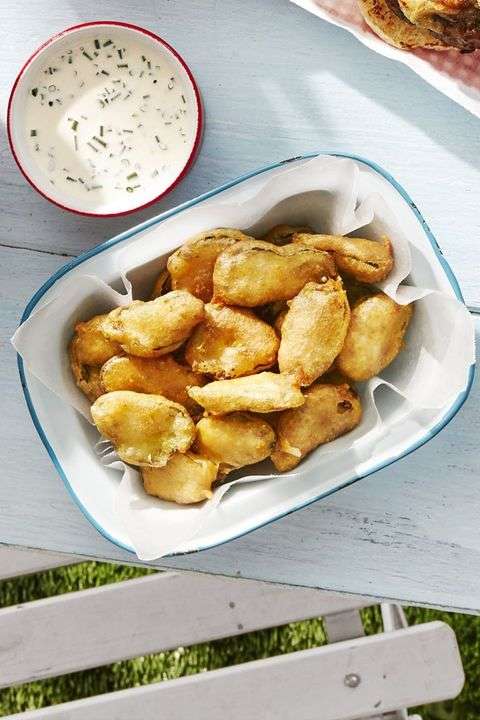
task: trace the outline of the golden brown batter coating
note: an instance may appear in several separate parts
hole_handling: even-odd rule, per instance
[[[120,390],[128,390],[141,393],[162,395],[171,401],[181,404],[192,414],[197,414],[201,408],[187,395],[187,388],[191,386],[202,386],[208,381],[203,375],[193,372],[190,368],[176,362],[170,354],[157,358],[145,358],[126,355],[124,356],[115,356],[106,362],[101,369],[101,383],[103,387],[103,392],[108,392]]]
[[[212,486],[217,477],[218,465],[210,460],[190,452],[184,453],[175,453],[163,467],[145,467],[141,468],[142,477],[145,491],[150,495],[179,504],[190,504],[199,503],[212,497]]]
[[[199,453],[231,469],[241,467],[259,462],[270,456],[275,443],[275,434],[268,422],[261,418],[246,412],[236,412],[231,414],[220,416],[211,416],[203,418],[197,423],[197,435],[195,446]]]
[[[279,372],[290,375],[296,383],[302,386],[308,386],[328,370],[341,350],[347,333],[350,317],[350,309],[341,279],[337,278],[321,284],[308,282],[301,291],[289,304],[289,309],[281,323],[281,340],[278,356]]]
[[[201,233],[191,238],[169,257],[167,267],[170,274],[173,289],[186,289],[207,304],[212,299],[213,289],[212,277],[214,265],[219,254],[228,247],[239,241],[252,239],[239,230],[221,228]]]
[[[339,272],[364,283],[376,283],[385,279],[392,270],[394,261],[391,243],[386,236],[377,241],[360,238],[317,234],[313,235],[297,234],[292,241],[332,253]]]
[[[237,411],[249,411],[261,413],[267,413],[301,405],[305,401],[301,392],[293,383],[292,379],[287,376],[269,372],[263,372],[259,374],[227,380],[215,381],[201,388],[190,388],[187,393],[210,413],[215,414],[225,414]]]
[[[195,425],[184,407],[159,395],[145,394],[128,391],[115,391],[104,394],[96,400],[91,409],[92,418],[100,433],[112,442],[120,458],[130,464],[143,466],[148,465],[162,467],[175,452],[186,452],[193,442],[195,435]]]
[[[135,301],[125,307],[116,308],[107,317],[103,326],[103,331],[110,339],[119,343],[124,351],[129,354],[144,357],[157,357],[171,352],[179,347],[189,336],[196,325],[202,320],[204,315],[203,302],[185,290],[174,290],[149,302]]]
[[[241,308],[210,304],[205,305],[205,320],[197,326],[186,347],[185,358],[194,371],[210,374],[219,379],[233,378],[260,372],[270,367],[276,362],[279,340],[274,330],[251,311]]]
[[[391,363],[402,349],[404,336],[413,313],[413,305],[399,305],[382,292],[372,296],[361,299],[352,308],[350,323],[343,348],[336,360],[336,366],[347,378],[357,381],[365,381],[378,374]]]
[[[333,259],[328,253],[305,247],[299,244],[291,244],[280,247],[258,240],[239,242],[221,253],[217,259],[213,273],[214,293],[214,302],[230,305],[251,307],[293,298],[307,282],[320,280],[325,277],[335,277],[337,273]]]
[[[290,470],[297,466],[306,455],[318,446],[329,442],[350,431],[359,424],[362,414],[361,404],[357,394],[348,384],[325,384],[319,381],[304,391],[305,403],[301,407],[285,411],[279,414],[276,424],[277,442],[271,457],[276,468],[280,471]]]

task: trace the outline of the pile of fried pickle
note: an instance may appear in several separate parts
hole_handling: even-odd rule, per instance
[[[101,435],[110,440],[122,460],[139,468],[147,494],[181,504],[197,503],[211,497],[213,488],[232,471],[270,458],[278,472],[293,470],[311,450],[352,430],[362,419],[361,401],[351,382],[368,380],[389,365],[402,349],[404,336],[412,314],[412,305],[399,305],[372,285],[386,278],[395,264],[390,241],[315,234],[309,227],[276,226],[260,240],[233,229],[218,229],[196,235],[173,253],[155,283],[150,301],[136,301],[76,325],[69,350],[72,370],[77,385],[92,402],[91,415]]]

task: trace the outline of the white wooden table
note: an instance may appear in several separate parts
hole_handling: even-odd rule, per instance
[[[194,70],[205,98],[207,119],[205,139],[199,159],[185,182],[160,204],[134,217],[100,221],[62,213],[34,193],[25,183],[13,163],[2,131],[0,202],[3,210],[0,236],[1,420],[0,543],[52,550],[124,562],[134,559],[102,538],[74,506],[36,436],[23,400],[14,355],[8,343],[29,296],[67,259],[140,221],[258,166],[316,149],[351,151],[378,161],[406,187],[424,214],[459,279],[470,308],[480,308],[479,256],[480,122],[431,88],[405,68],[370,52],[345,32],[321,22],[285,0],[151,0],[142,4],[123,0],[105,0],[100,11],[94,0],[32,0],[21,7],[12,0],[3,0],[0,30],[0,81],[3,104],[19,65],[42,40],[66,26],[92,19],[121,19],[150,27],[177,47]],[[480,612],[480,483],[478,443],[480,391],[477,383],[464,409],[438,437],[404,460],[328,498],[237,541],[200,554],[163,560],[160,566],[343,591],[471,612]]]

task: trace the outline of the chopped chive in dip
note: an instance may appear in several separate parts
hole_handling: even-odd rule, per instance
[[[38,167],[45,172],[48,180],[73,197],[86,198],[91,191],[103,189],[102,195],[91,193],[86,207],[105,206],[120,211],[130,204],[120,198],[125,192],[138,194],[145,202],[160,189],[168,187],[187,161],[191,151],[194,118],[186,117],[186,86],[182,78],[165,58],[141,39],[126,42],[125,35],[118,38],[92,34],[80,45],[72,45],[57,55],[50,54],[48,63],[39,69],[28,92],[24,134],[34,140],[28,145]],[[55,84],[49,82],[55,75]],[[36,140],[42,138],[41,146]],[[192,138],[188,145],[186,137]]]
[[[104,147],[107,147],[107,143],[96,136],[93,136],[92,139],[96,142],[100,144]]]

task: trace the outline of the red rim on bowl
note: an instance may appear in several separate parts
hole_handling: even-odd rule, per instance
[[[72,26],[54,35],[41,45],[28,59],[19,72],[12,87],[9,98],[7,110],[7,134],[10,148],[16,164],[26,180],[38,193],[50,202],[60,208],[80,215],[94,217],[111,217],[127,215],[149,207],[171,192],[181,181],[192,167],[201,145],[204,123],[204,115],[203,106],[199,90],[190,68],[176,50],[162,38],[149,30],[129,23],[117,21],[92,21]],[[93,26],[112,26],[125,28],[136,31],[153,39],[159,43],[176,58],[185,71],[190,82],[195,96],[197,107],[197,118],[195,136],[191,152],[182,170],[172,183],[156,197],[136,207],[124,211],[109,213],[100,213],[83,211],[63,204],[51,197],[34,182],[25,169],[14,146],[12,128],[12,106],[17,87],[25,72],[36,57],[52,43],[74,31]]]

